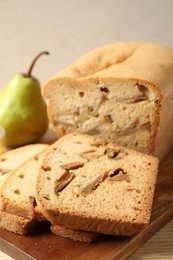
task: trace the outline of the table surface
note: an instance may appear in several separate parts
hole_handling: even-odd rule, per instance
[[[151,0],[128,0],[94,0],[69,0],[54,0],[50,1],[42,0],[36,0],[32,1],[24,0],[0,0],[0,40],[1,44],[0,53],[0,91],[4,88],[12,77],[17,73],[26,72],[33,57],[39,52],[45,50],[49,51],[51,55],[40,58],[34,69],[33,75],[39,79],[41,84],[74,61],[86,52],[96,47],[115,42],[126,41],[154,42],[173,46],[173,39],[172,35],[173,29],[173,21],[172,16],[173,4],[173,0]],[[171,220],[138,250],[134,255],[129,258],[132,260],[139,259],[173,259],[173,220]],[[10,257],[0,252],[0,259],[11,259]]]

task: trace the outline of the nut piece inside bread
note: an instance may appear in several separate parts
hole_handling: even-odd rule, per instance
[[[130,150],[91,136],[76,133],[66,135],[50,146],[45,155],[38,175],[36,187],[36,200],[41,209],[43,214],[50,222],[70,228],[75,229],[115,235],[124,235],[128,236],[140,231],[148,224],[150,217],[153,199],[158,167],[158,160],[154,157],[137,152],[139,151]]]

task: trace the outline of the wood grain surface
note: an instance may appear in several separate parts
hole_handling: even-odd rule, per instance
[[[131,256],[127,259],[130,260],[168,260],[173,259],[173,219],[170,221],[154,235],[140,248]]]
[[[28,236],[19,236],[4,230],[0,230],[0,250],[11,256],[15,259],[35,259],[39,260],[44,259],[96,259],[126,259],[138,249],[146,241],[166,223],[173,217],[173,148],[161,164],[158,176],[150,224],[140,233],[129,238],[114,236],[108,236],[104,235],[95,243],[91,244],[87,244],[79,242],[75,242],[68,239],[58,237],[50,233],[49,228],[49,224],[40,226],[35,232]]]

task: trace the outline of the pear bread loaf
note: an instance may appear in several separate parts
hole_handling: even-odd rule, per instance
[[[66,69],[47,81],[43,87],[43,95],[48,101],[48,111],[49,119],[56,130],[58,137],[71,132],[77,132],[94,135],[124,146],[147,153],[156,155],[161,160],[173,144],[172,134],[173,130],[173,108],[172,104],[173,96],[173,48],[156,44],[130,42],[132,43],[118,43],[109,45],[90,51]]]
[[[128,149],[89,135],[75,133],[73,134],[68,134],[61,138],[47,149],[42,161],[36,184],[36,201],[43,214],[52,224],[64,226],[72,229],[96,232],[105,234],[129,236],[142,230],[149,223],[158,169],[158,159],[150,155],[144,154],[137,151]]]

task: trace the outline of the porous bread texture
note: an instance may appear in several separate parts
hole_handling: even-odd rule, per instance
[[[104,46],[89,52],[69,67],[46,82],[43,88],[43,96],[48,99],[48,111],[49,119],[56,130],[59,137],[71,132],[79,132],[98,136],[117,143],[121,145],[136,149],[143,152],[154,154],[161,160],[173,144],[172,138],[173,124],[172,99],[173,99],[173,79],[172,75],[173,65],[173,48],[156,44],[148,43],[135,43],[120,43]],[[170,110],[168,114],[168,106]]]
[[[32,144],[28,145],[13,149],[8,151],[0,156],[0,195],[3,186],[6,181],[9,177],[13,170],[18,167],[30,158],[32,157],[44,149],[45,149],[49,146],[48,145],[42,144]],[[37,215],[36,219],[30,219],[16,215],[15,216],[16,209],[13,213],[15,214],[7,213],[9,212],[0,211],[0,228],[2,228],[15,233],[18,234],[24,235],[29,233],[38,225],[38,221],[36,220],[38,216],[39,216],[41,220],[41,214],[37,214]],[[0,199],[0,207],[2,210],[2,205],[1,196]],[[12,199],[14,194],[10,194],[12,195],[10,203],[13,203]]]
[[[13,170],[23,163],[25,161],[41,151],[47,147],[48,147],[47,145],[39,143],[35,144],[33,144],[27,145],[17,148],[8,151],[1,155],[0,156],[0,189],[1,189],[6,179],[12,170]]]
[[[68,228],[63,226],[57,225],[51,225],[51,228],[50,228],[53,234],[66,238],[73,239],[71,240],[78,241],[88,243],[95,242],[100,236],[100,234],[99,233],[83,231],[81,230],[76,230]]]
[[[67,133],[75,131],[104,138],[109,141],[115,142],[124,146],[129,146],[130,148],[137,149],[143,152],[150,153],[154,152],[155,142],[155,138],[159,123],[160,109],[161,95],[159,96],[157,91],[152,84],[134,79],[129,80],[123,79],[108,78],[96,79],[92,78],[85,80],[78,80],[65,78],[57,80],[56,84],[51,88],[53,95],[47,97],[51,99],[49,110],[50,119],[56,127],[59,138],[60,137]]]
[[[150,217],[158,168],[158,160],[154,157],[143,154],[137,151],[130,150],[91,136],[76,133],[66,135],[49,147],[43,159],[36,183],[36,199],[37,203],[41,208],[43,215],[52,223],[75,229],[115,235],[124,235],[129,236],[141,230],[148,224]]]
[[[40,164],[41,158],[45,151],[48,147],[48,145],[42,146],[42,151],[26,161],[21,165],[12,171],[8,177],[5,181],[1,189],[0,204],[0,210],[30,219],[35,219],[38,214],[38,208],[35,213],[36,204],[35,199],[35,185],[38,171]]]
[[[19,166],[21,164],[28,159],[41,151],[47,147],[48,147],[48,145],[39,143],[35,144],[31,144],[19,147],[8,151],[0,155],[0,173],[3,174],[7,173],[13,170]]]
[[[27,218],[18,216],[13,214],[2,211],[0,211],[0,228],[4,229],[17,234],[22,235],[26,235],[31,232],[34,228],[36,228],[39,224],[36,220],[32,220]]]

